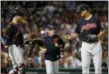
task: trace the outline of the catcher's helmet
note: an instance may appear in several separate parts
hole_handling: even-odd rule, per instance
[[[89,7],[85,4],[81,4],[83,5],[78,6],[76,12],[80,12],[84,10],[89,10]]]

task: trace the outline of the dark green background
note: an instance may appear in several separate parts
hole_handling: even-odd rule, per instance
[[[59,69],[59,71],[60,73],[58,74],[82,74],[82,72],[81,68],[73,69],[74,68],[64,69],[66,68],[62,69],[63,68]],[[27,68],[26,70],[25,68],[24,74],[46,74],[45,71],[45,69],[43,68],[39,69],[41,68]],[[108,74],[108,69],[107,68],[103,68],[102,70],[102,74]],[[94,74],[94,68],[91,68],[90,71],[91,73],[89,74]]]

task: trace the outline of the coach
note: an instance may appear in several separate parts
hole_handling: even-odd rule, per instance
[[[49,25],[48,28],[47,37],[46,35],[43,39],[44,47],[47,49],[44,55],[46,68],[46,73],[49,74],[58,74],[59,66],[60,52],[60,48],[63,48],[65,44],[61,38],[57,35],[55,33],[55,27],[53,25]]]

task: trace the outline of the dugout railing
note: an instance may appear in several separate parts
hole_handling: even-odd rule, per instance
[[[82,69],[80,68],[75,68],[77,69],[73,68],[60,68],[59,71],[60,73],[58,74],[82,74]],[[46,74],[45,69],[46,68],[27,68],[24,70],[24,74]],[[102,68],[102,74],[108,74],[108,69],[106,68]],[[90,72],[92,72],[89,74],[94,74],[94,68],[90,68]]]

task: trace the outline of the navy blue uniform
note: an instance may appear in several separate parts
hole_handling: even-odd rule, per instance
[[[21,25],[12,23],[11,22],[7,28],[6,34],[8,41],[7,40],[7,45],[9,45],[8,51],[9,53],[10,58],[12,62],[13,69],[9,71],[9,74],[17,74],[17,73],[22,71],[24,69],[25,65],[24,63],[25,63],[23,56],[23,51],[22,53],[24,45],[23,34],[23,27],[22,29]]]
[[[85,18],[81,18],[78,22],[76,29],[76,33],[78,33],[81,41],[82,41],[81,51],[82,65],[82,73],[85,74],[89,74],[89,72],[90,60],[93,59],[93,61],[95,68],[95,74],[101,74],[101,67],[102,53],[102,49],[101,44],[98,38],[99,37],[97,37],[101,30],[103,30],[103,26],[101,26],[101,24],[99,20],[94,16],[91,16],[93,17],[88,20],[83,19]]]
[[[92,58],[95,70],[95,74],[102,74],[102,66],[101,68],[102,60],[102,47],[98,37],[99,34],[102,35],[104,31],[102,31],[104,26],[102,25],[101,24],[100,20],[96,17],[92,15],[89,11],[90,10],[89,6],[85,5],[87,4],[83,4],[81,5],[77,8],[77,12],[79,12],[82,17],[80,19],[77,24],[76,31],[77,34],[78,32],[81,42],[82,40],[81,53],[82,69],[82,74],[89,74],[90,72],[90,66],[91,60]],[[90,18],[88,20],[84,19],[86,18]]]
[[[14,25],[14,23],[10,23],[8,27],[7,28],[6,34],[8,41],[7,40],[7,45],[11,45],[15,44],[15,45],[23,47],[24,45],[23,46],[24,42],[23,37],[22,29],[20,25]]]
[[[52,36],[53,37],[47,36],[43,38],[43,40],[45,48],[47,48],[47,50],[45,54],[44,55],[46,60],[55,61],[59,59],[60,59],[60,47],[55,47],[54,41],[54,37]],[[58,42],[60,46],[61,44],[61,47],[64,47],[65,43],[63,41],[59,36],[55,35],[53,35],[58,37]]]
[[[89,42],[90,44],[91,41],[88,36],[89,35],[98,35],[101,29],[102,31],[103,27],[102,25],[101,27],[101,24],[99,20],[94,16],[92,16],[92,18],[88,20],[85,20],[85,19],[81,17],[77,24],[76,31],[76,33],[78,33],[81,40],[87,42]],[[99,41],[95,39],[95,40],[91,42],[94,42]]]

